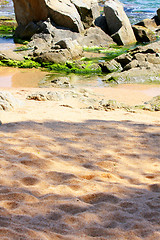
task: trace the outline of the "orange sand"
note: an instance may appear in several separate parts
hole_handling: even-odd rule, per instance
[[[3,123],[0,127],[0,233],[0,239],[27,240],[57,240],[61,239],[68,240],[138,240],[142,239],[149,240],[160,240],[160,112],[152,112],[140,111],[136,113],[131,113],[120,110],[110,112],[82,109],[77,106],[70,108],[64,107],[55,102],[38,102],[25,100],[25,95],[30,91],[36,92],[34,89],[10,89],[15,97],[24,101],[22,106],[10,112],[0,112],[0,119]],[[141,92],[134,89],[135,102],[140,104],[142,100],[152,99],[146,92]],[[110,97],[111,89],[96,89],[95,91]],[[132,104],[134,100],[128,89],[125,96],[125,100]],[[119,89],[120,95],[112,89],[112,94],[116,96],[121,100],[124,96]]]

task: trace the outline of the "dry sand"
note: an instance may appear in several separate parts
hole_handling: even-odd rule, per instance
[[[141,239],[150,240],[160,240],[160,112],[152,112],[140,111],[136,113],[131,113],[120,110],[108,112],[84,109],[63,107],[54,102],[38,102],[25,100],[25,95],[35,89],[11,89],[10,91],[18,98],[23,100],[24,105],[10,112],[0,112],[0,119],[3,123],[0,127],[0,227],[0,239],[27,240],[56,240],[60,239],[71,240],[126,240],[137,240]],[[112,89],[112,95],[131,104],[135,101],[139,103],[152,97],[145,90],[141,91],[134,89],[118,91]],[[111,89],[102,89],[95,90],[107,96],[111,95]],[[131,98],[131,91],[135,92]]]

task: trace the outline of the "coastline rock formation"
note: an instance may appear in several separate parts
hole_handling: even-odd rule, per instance
[[[16,18],[18,25],[21,26],[21,30],[26,28],[29,23],[35,24],[40,21],[44,21],[50,18],[55,24],[59,26],[68,28],[76,32],[83,32],[84,28],[87,28],[91,26],[93,21],[99,16],[99,8],[97,0],[90,0],[86,1],[86,0],[81,1],[75,0],[69,1],[71,0],[62,0],[64,1],[56,0],[26,0],[28,1],[23,0],[17,1],[19,0],[13,0]],[[36,29],[37,31],[41,29]]]
[[[33,1],[34,0],[23,1],[25,0],[13,0],[17,22],[18,22],[18,26],[15,32],[15,38],[29,39],[36,34],[43,33],[51,34],[55,41],[56,37],[58,41],[63,39],[57,37],[59,34],[65,38],[71,38],[74,40],[80,38],[81,46],[83,43],[81,36],[86,36],[86,32],[84,30],[93,27],[99,27],[99,29],[103,30],[103,34],[99,33],[106,36],[106,45],[109,39],[108,35],[110,35],[115,43],[122,45],[131,44],[136,42],[136,40],[129,20],[123,9],[122,4],[117,0],[112,0],[106,1],[104,8],[105,16],[100,16],[100,9],[98,4],[98,0],[62,0],[41,0],[41,3],[39,5],[37,0]],[[96,39],[95,34],[96,30],[92,36]],[[76,33],[80,33],[77,36]],[[86,43],[86,37],[85,40]]]
[[[114,41],[118,43],[120,45],[125,45],[132,44],[136,42],[136,39],[129,20],[125,12],[124,11],[122,4],[117,0],[108,0],[107,2],[106,0],[104,7],[104,11],[107,23],[108,28],[111,35]]]

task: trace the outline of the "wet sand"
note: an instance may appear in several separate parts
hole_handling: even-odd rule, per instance
[[[149,240],[160,240],[160,112],[139,111],[135,114],[121,110],[105,112],[89,109],[69,108],[55,102],[41,102],[25,100],[25,96],[31,92],[35,92],[35,89],[7,88],[11,93],[23,103],[20,107],[8,112],[0,112],[0,119],[3,123],[0,127],[0,215],[0,239],[27,240],[57,240],[61,239],[68,240],[126,240],[138,240],[142,239]],[[104,95],[106,98],[115,95],[129,103],[142,101],[142,90],[144,101],[151,98],[144,88],[140,90],[127,86],[123,89],[109,88],[95,88],[89,89]]]
[[[43,71],[38,70],[40,69],[22,69],[7,67],[0,67],[0,88],[31,88],[38,87],[39,81],[43,79],[47,74],[47,72]]]

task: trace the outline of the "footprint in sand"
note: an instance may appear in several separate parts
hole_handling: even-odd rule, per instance
[[[35,185],[39,182],[39,178],[38,180],[37,178],[28,176],[29,177],[25,177],[22,179],[21,180],[24,185],[29,186]]]
[[[97,193],[93,194],[88,194],[81,197],[81,200],[87,203],[92,204],[96,204],[102,202],[107,202],[115,204],[119,202],[119,198],[111,194],[100,193]]]
[[[49,171],[51,172],[47,172],[46,175],[47,179],[53,183],[54,184],[61,184],[70,180],[71,179],[75,178],[77,177],[73,174],[61,172],[53,171]]]

